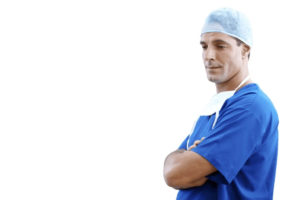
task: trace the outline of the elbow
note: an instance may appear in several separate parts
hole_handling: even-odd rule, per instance
[[[163,173],[166,184],[171,187],[177,189],[184,189],[203,185],[206,181],[207,180],[205,177],[199,176],[199,167],[195,169],[195,168],[191,167],[184,162],[185,157],[184,156],[186,155],[180,154],[170,154],[165,161]]]
[[[165,169],[164,174],[164,178],[167,185],[175,189],[186,189],[188,188],[201,186],[205,184],[207,180],[207,178],[205,177],[194,179],[187,176],[179,175],[182,173],[176,173],[173,171],[166,171]]]
[[[175,177],[175,174],[169,171],[165,172],[167,171],[164,171],[164,179],[166,183],[168,186],[173,188],[178,189],[180,184],[179,183],[179,179],[176,175]]]
[[[165,179],[166,184],[170,187],[176,188],[178,180],[178,175],[176,169],[176,164],[173,164],[169,162],[167,162],[171,160],[166,160],[163,171],[164,181]]]
[[[170,187],[171,187],[175,189],[184,189],[188,188],[190,184],[187,176],[183,176],[181,172],[174,170],[176,169],[165,169],[164,172],[164,177],[166,184]]]

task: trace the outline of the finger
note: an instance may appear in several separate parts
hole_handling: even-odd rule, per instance
[[[194,145],[198,146],[196,145],[200,144],[201,140],[197,140],[194,142]]]
[[[197,146],[193,145],[189,147],[188,150],[189,151],[195,147]]]
[[[206,137],[203,137],[199,140],[197,140],[193,143],[196,145],[200,144],[205,138]]]

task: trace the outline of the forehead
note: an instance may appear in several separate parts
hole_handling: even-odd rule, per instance
[[[236,40],[232,37],[226,34],[217,32],[208,32],[210,33],[205,33],[201,35],[201,43],[205,43],[207,44],[212,42],[216,42],[216,41],[220,42],[224,41],[222,42],[230,44],[236,43]]]

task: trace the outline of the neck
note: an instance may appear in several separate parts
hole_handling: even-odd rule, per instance
[[[248,70],[247,72],[243,73],[241,73],[237,74],[228,80],[224,82],[220,83],[216,83],[216,87],[217,93],[218,93],[226,91],[238,90],[245,86],[246,85],[253,82],[251,81],[253,80],[249,79],[244,83],[241,85],[240,85],[243,80],[249,76]]]

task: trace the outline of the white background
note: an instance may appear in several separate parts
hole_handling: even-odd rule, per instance
[[[93,1],[87,0],[17,1],[12,0],[0,2],[0,199],[6,200],[13,199],[139,199],[147,200],[160,199],[175,199],[176,191],[166,186],[162,175],[163,163],[167,154],[176,149],[185,137],[189,134],[201,108],[215,92],[214,85],[207,81],[201,58],[200,37],[200,30],[206,16],[211,10],[224,6],[236,8],[244,12],[251,19],[254,35],[254,46],[251,53],[250,68],[252,78],[269,95],[276,107],[280,118],[280,136],[278,164],[274,200],[300,199],[298,184],[300,178],[299,169],[299,136],[300,132],[298,115],[299,111],[299,55],[300,33],[298,20],[300,15],[296,1],[195,1],[163,0]]]

